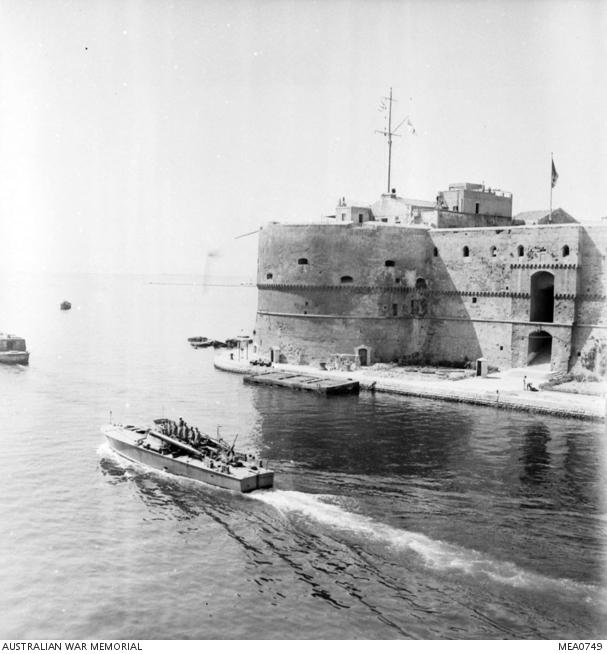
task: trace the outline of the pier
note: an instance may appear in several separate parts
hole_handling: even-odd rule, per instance
[[[286,387],[292,389],[310,391],[325,395],[346,394],[358,394],[360,387],[359,381],[337,379],[315,376],[310,374],[294,372],[272,370],[267,372],[245,375],[243,383]]]

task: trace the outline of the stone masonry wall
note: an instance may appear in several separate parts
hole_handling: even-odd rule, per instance
[[[275,346],[288,361],[313,363],[324,360],[332,353],[354,353],[360,346],[369,349],[371,362],[416,358],[435,362],[460,362],[486,356],[490,364],[505,368],[527,364],[529,335],[543,330],[552,336],[552,367],[556,370],[578,369],[597,370],[607,350],[604,327],[607,322],[605,306],[607,227],[585,228],[577,224],[451,229],[406,228],[368,223],[364,225],[280,225],[275,223],[264,226],[260,234],[258,273],[259,300],[256,339],[264,356]],[[554,313],[552,323],[530,323],[532,280],[537,273],[550,273],[554,283]]]

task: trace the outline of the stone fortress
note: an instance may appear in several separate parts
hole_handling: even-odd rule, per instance
[[[583,225],[563,210],[528,212],[512,217],[512,194],[478,184],[452,184],[431,202],[401,198],[392,190],[370,206],[339,200],[335,214],[307,224],[265,224],[260,231],[258,262],[258,306],[254,338],[258,355],[279,362],[333,367],[336,361],[350,359],[352,366],[363,366],[381,362],[458,366],[484,358],[489,365],[505,369],[548,362],[554,372],[590,373],[603,378],[607,372],[607,322],[606,289],[607,221]]]

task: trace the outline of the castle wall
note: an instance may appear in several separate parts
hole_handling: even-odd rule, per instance
[[[271,348],[279,348],[286,360],[315,362],[326,359],[329,353],[354,353],[357,347],[370,346],[374,360],[395,360],[404,355],[424,349],[425,330],[411,310],[411,298],[417,297],[414,289],[417,278],[426,276],[428,267],[427,230],[374,225],[367,223],[363,225],[266,225],[260,232],[258,271],[259,300],[256,339],[262,355],[268,356]],[[306,264],[297,263],[303,259],[307,260]]]
[[[580,234],[580,256],[582,264],[577,287],[578,299],[575,312],[576,327],[572,339],[570,367],[574,373],[589,371],[603,377],[607,375],[607,268],[605,264],[607,253],[607,225],[584,226]]]
[[[550,359],[553,370],[602,370],[607,367],[605,288],[605,257],[607,245],[607,227],[585,228],[577,224],[447,229],[406,228],[368,223],[364,225],[267,225],[261,230],[258,269],[259,298],[256,340],[263,356],[268,356],[271,348],[278,348],[288,362],[317,363],[336,353],[355,353],[360,346],[368,349],[371,361],[424,360],[435,363],[462,362],[485,356],[490,364],[505,368],[524,365],[535,355],[533,339],[552,337]],[[541,305],[544,291],[549,293],[550,314],[532,309]]]

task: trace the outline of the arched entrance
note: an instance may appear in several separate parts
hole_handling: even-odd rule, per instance
[[[554,308],[554,276],[550,273],[543,270],[532,275],[530,293],[531,297],[530,310],[530,321],[542,323],[553,322]]]
[[[362,345],[354,349],[359,360],[360,366],[366,366],[370,365],[371,361],[371,349],[367,346]]]
[[[537,331],[529,334],[528,346],[527,365],[536,365],[550,363],[552,351],[552,335],[544,331]]]

